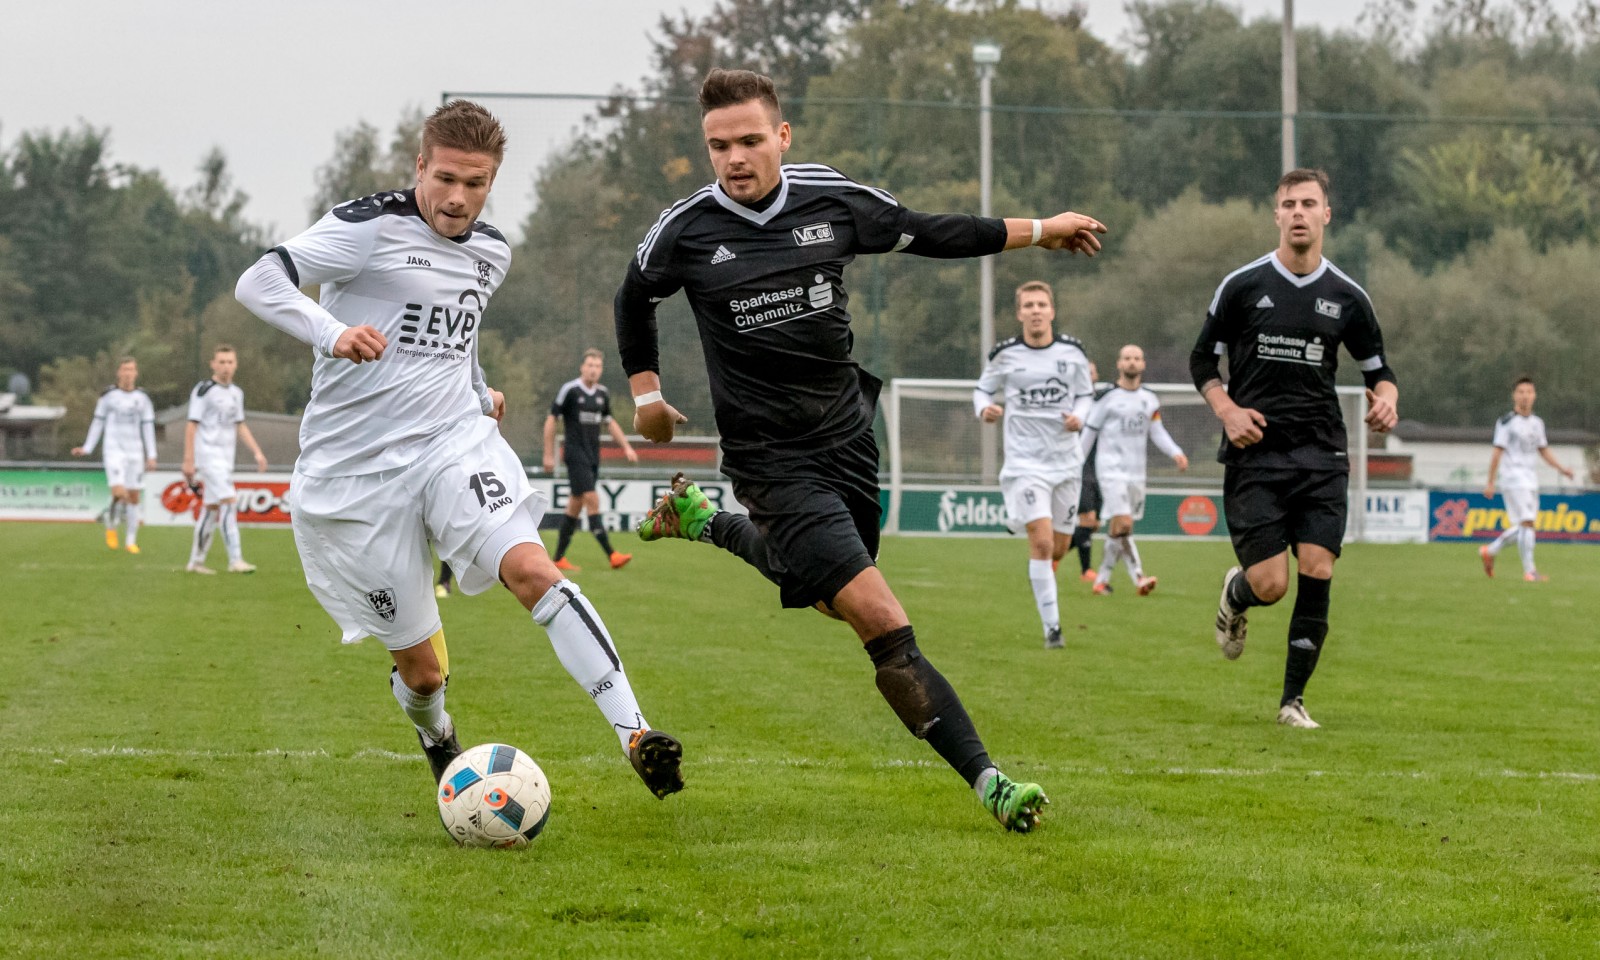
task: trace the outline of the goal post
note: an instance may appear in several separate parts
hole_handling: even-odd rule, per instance
[[[887,438],[888,475],[885,534],[1002,535],[1008,532],[997,480],[983,477],[981,448],[983,427],[971,407],[976,380],[892,378],[883,408]],[[1222,427],[1190,383],[1147,383],[1161,400],[1163,424],[1189,456],[1190,470],[1181,474],[1165,455],[1150,449],[1147,518],[1140,523],[1141,536],[1182,538],[1226,535],[1225,517],[1221,516],[1223,467],[1215,461]],[[1347,540],[1364,539],[1368,441],[1363,388],[1343,385],[1337,391],[1349,438],[1351,462]]]

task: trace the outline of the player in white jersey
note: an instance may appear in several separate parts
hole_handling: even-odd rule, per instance
[[[1063,647],[1054,567],[1066,550],[1075,526],[1084,458],[1078,437],[1094,393],[1088,360],[1078,340],[1053,333],[1055,314],[1052,288],[1042,281],[1029,281],[1016,290],[1016,312],[1023,334],[1000,342],[993,349],[973,396],[975,413],[987,423],[1004,420],[1005,463],[999,476],[1010,522],[1025,529],[1029,540],[1029,578],[1048,649]]]
[[[233,380],[237,370],[237,353],[229,344],[218,344],[210,362],[212,377],[195,385],[189,398],[182,471],[189,484],[201,486],[202,506],[195,523],[187,572],[210,575],[215,572],[204,564],[216,530],[221,529],[228,558],[228,571],[236,573],[252,573],[256,568],[244,560],[237,519],[237,495],[233,482],[237,439],[243,439],[253,455],[259,471],[267,470],[267,461],[245,421],[244,391]]]
[[[1187,471],[1188,459],[1161,422],[1159,397],[1141,384],[1146,362],[1142,348],[1132,344],[1123,346],[1117,359],[1118,379],[1114,387],[1095,402],[1088,415],[1082,438],[1085,453],[1095,450],[1097,477],[1103,497],[1103,513],[1110,518],[1106,547],[1093,590],[1097,596],[1111,593],[1110,578],[1119,559],[1124,562],[1140,596],[1147,596],[1157,585],[1157,577],[1145,575],[1132,534],[1133,524],[1144,515],[1147,472],[1147,442],[1152,442],[1175,462],[1180,471]]]
[[[453,567],[463,592],[475,595],[502,581],[545,630],[560,661],[599,708],[639,775],[658,798],[681,789],[681,745],[645,722],[611,637],[588,598],[556,569],[540,543],[538,524],[547,502],[528,485],[520,459],[497,430],[505,397],[485,384],[477,353],[485,308],[510,266],[510,246],[498,230],[478,220],[503,157],[506,136],[498,120],[477,104],[457,99],[435,111],[424,123],[415,188],[387,192],[338,206],[305,232],[270,251],[239,279],[236,297],[263,320],[313,346],[316,358],[291,490],[293,530],[309,587],[350,643],[377,636],[392,655],[391,690],[415,729],[437,781],[461,748],[444,700],[450,666],[432,581],[430,544]],[[319,284],[321,304],[299,293],[299,284]]]
[[[1513,411],[1498,419],[1493,434],[1493,447],[1484,496],[1491,500],[1495,497],[1497,476],[1507,518],[1507,528],[1496,540],[1478,548],[1486,575],[1493,576],[1495,557],[1503,547],[1514,541],[1518,547],[1526,581],[1543,581],[1549,578],[1538,571],[1534,563],[1535,523],[1539,510],[1539,491],[1536,462],[1541,458],[1569,480],[1575,479],[1575,472],[1558,462],[1549,449],[1544,422],[1532,412],[1536,397],[1534,381],[1525,377],[1516,382],[1513,391]]]
[[[153,405],[147,394],[137,387],[138,369],[135,358],[125,357],[118,362],[115,387],[107,389],[98,400],[85,442],[71,451],[74,456],[90,455],[103,437],[102,458],[112,500],[105,513],[105,541],[108,548],[115,550],[119,546],[117,530],[119,523],[125,525],[124,544],[128,552],[138,555],[137,534],[140,523],[143,472],[156,466]]]

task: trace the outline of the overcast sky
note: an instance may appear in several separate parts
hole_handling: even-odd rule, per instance
[[[275,240],[298,231],[308,223],[315,171],[331,157],[336,133],[364,119],[387,132],[409,107],[434,107],[443,91],[516,91],[606,93],[620,85],[633,88],[648,70],[649,38],[663,12],[705,14],[714,0],[480,0],[457,4],[442,0],[281,0],[258,5],[204,0],[53,0],[5,5],[5,49],[0,55],[0,146],[9,147],[20,132],[73,126],[81,121],[110,131],[112,160],[158,170],[179,188],[194,182],[197,163],[213,145],[223,148],[239,187],[251,196],[247,217],[273,226]],[[567,139],[588,105],[494,103],[508,127],[513,143],[487,217],[511,232],[531,208],[532,174],[552,148]],[[1300,0],[1298,23],[1350,27],[1367,0]],[[1097,35],[1114,42],[1127,30],[1122,0],[1091,0],[1087,25]],[[1234,4],[1253,18],[1281,11],[1281,0],[1243,0]]]

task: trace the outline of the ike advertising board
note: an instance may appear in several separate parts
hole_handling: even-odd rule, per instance
[[[1431,491],[1428,539],[1442,541],[1486,541],[1494,539],[1507,528],[1507,519],[1502,498],[1486,499],[1481,492]],[[1600,493],[1541,494],[1539,513],[1534,528],[1542,542],[1600,543]]]
[[[1010,533],[1003,497],[998,489],[975,487],[930,487],[908,487],[902,492],[899,516],[899,532],[904,534],[1001,535]],[[1220,537],[1228,534],[1219,494],[1202,491],[1161,491],[1147,494],[1144,517],[1138,524],[1139,535],[1181,537]],[[887,514],[887,495],[885,491],[885,510]]]

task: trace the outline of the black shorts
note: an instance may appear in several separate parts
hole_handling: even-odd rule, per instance
[[[1103,499],[1095,471],[1087,468],[1084,472],[1080,487],[1080,496],[1078,506],[1078,514],[1093,513],[1098,515],[1103,506]]]
[[[591,492],[596,489],[598,470],[597,466],[584,462],[566,462],[566,469],[571,496],[577,496]]]
[[[1225,469],[1224,512],[1237,558],[1245,569],[1306,542],[1325,548],[1337,557],[1340,553],[1347,520],[1348,504],[1348,473],[1343,471],[1310,471],[1229,466]]]
[[[856,576],[874,564],[879,546],[881,515],[878,476],[878,450],[871,430],[841,446],[814,454],[775,453],[763,458],[758,467],[723,467],[729,473],[736,498],[743,504],[766,542],[769,565],[779,584],[782,606],[793,608],[809,607],[820,601],[830,601]]]

